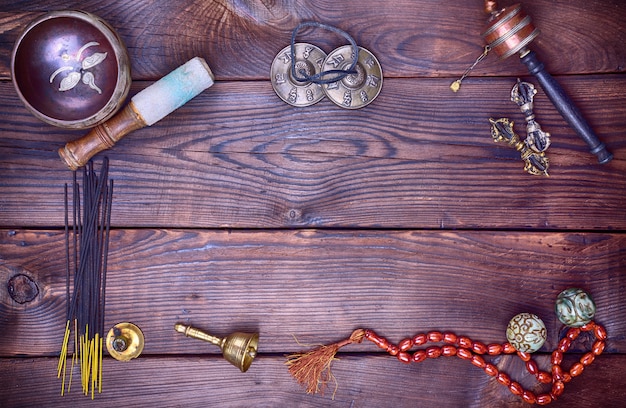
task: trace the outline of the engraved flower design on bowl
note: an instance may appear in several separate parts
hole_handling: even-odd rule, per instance
[[[80,63],[80,70],[76,71],[74,66],[69,65],[63,66],[59,68],[51,74],[49,81],[52,84],[56,76],[65,71],[73,71],[60,81],[59,91],[63,92],[72,89],[82,81],[85,84],[100,94],[102,93],[101,89],[96,85],[94,74],[88,70],[96,66],[106,59],[107,53],[98,52],[86,57],[81,61],[82,53],[90,47],[101,45],[97,42],[91,41],[82,46],[78,51],[75,57],[65,54],[61,57],[67,61],[74,60]]]

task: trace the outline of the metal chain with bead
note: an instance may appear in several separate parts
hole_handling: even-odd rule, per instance
[[[571,327],[552,353],[550,372],[540,370],[537,364],[531,357],[530,353],[517,351],[509,342],[486,344],[449,332],[432,331],[427,333],[421,333],[403,340],[396,346],[370,329],[365,329],[365,338],[406,364],[413,362],[417,363],[432,358],[457,356],[484,370],[490,376],[495,377],[498,382],[506,387],[515,395],[519,396],[526,402],[531,404],[546,405],[557,399],[563,392],[566,384],[574,377],[579,375],[583,372],[584,368],[588,366],[604,351],[607,334],[603,326],[592,321],[580,327]],[[552,384],[550,392],[537,395],[531,391],[525,389],[517,382],[512,380],[507,374],[502,372],[493,364],[484,360],[483,355],[494,356],[516,353],[525,363],[527,371],[541,383]],[[560,366],[564,355],[569,349],[573,341],[578,337],[581,332],[593,332],[596,339],[590,351],[586,353],[567,371]],[[428,343],[445,343],[441,346],[433,345],[410,353],[411,348]]]

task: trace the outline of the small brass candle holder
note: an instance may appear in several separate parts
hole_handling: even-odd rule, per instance
[[[144,346],[144,337],[142,331],[135,325],[131,323],[126,322],[122,323],[119,323],[109,330],[106,340],[106,346],[109,353],[112,357],[120,361],[127,361],[137,357],[141,354]]]

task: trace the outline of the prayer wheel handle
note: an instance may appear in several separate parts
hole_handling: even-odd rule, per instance
[[[604,164],[609,162],[614,157],[607,149],[604,143],[602,143],[571,100],[559,84],[544,68],[544,64],[537,59],[536,54],[532,51],[527,51],[521,55],[521,61],[525,64],[531,74],[537,79],[544,91],[555,107],[568,124],[574,129],[581,139],[585,141],[589,148],[591,153],[597,156],[599,163]]]
[[[519,54],[521,60],[526,66],[531,74],[537,79],[545,93],[561,115],[570,126],[589,147],[591,153],[597,156],[599,163],[607,163],[614,157],[606,148],[605,144],[601,142],[575,105],[555,79],[547,72],[543,63],[539,61],[535,53],[525,48],[540,32],[532,24],[530,17],[523,12],[519,3],[498,11],[496,2],[492,0],[486,0],[484,10],[491,16],[483,35],[490,49],[494,51],[502,60],[514,54]]]

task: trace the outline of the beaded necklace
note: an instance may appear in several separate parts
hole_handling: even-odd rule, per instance
[[[546,371],[540,369],[538,364],[532,359],[531,354],[542,346],[545,339],[545,327],[538,317],[527,313],[514,316],[507,329],[507,342],[487,344],[448,332],[433,331],[418,334],[394,344],[370,329],[356,329],[349,338],[304,353],[289,355],[286,363],[292,376],[305,387],[307,393],[322,393],[327,384],[333,377],[330,371],[331,362],[340,348],[353,343],[360,343],[365,339],[370,341],[405,364],[422,362],[427,359],[456,356],[471,363],[484,371],[526,402],[530,404],[546,405],[556,400],[564,392],[565,386],[572,378],[580,375],[605,349],[607,336],[606,328],[591,320],[595,314],[595,305],[589,295],[581,289],[571,288],[559,293],[555,309],[559,320],[569,328],[551,355],[550,368]],[[501,371],[493,364],[485,360],[484,356],[498,356],[504,354],[516,354],[525,364],[526,370],[542,384],[552,384],[549,392],[538,394],[524,388],[507,374]],[[563,356],[582,332],[591,332],[596,338],[590,350],[567,370],[562,367]],[[430,343],[439,343],[420,349],[410,352],[413,347],[425,346]]]

